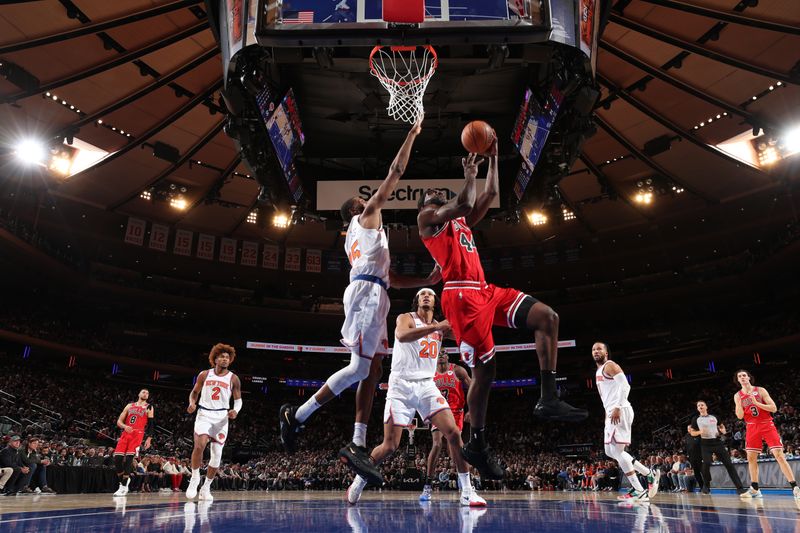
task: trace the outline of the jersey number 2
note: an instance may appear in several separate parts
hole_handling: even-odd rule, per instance
[[[220,398],[220,394],[221,390],[220,387],[213,387],[212,390],[212,394],[211,399],[214,400],[219,400]]]
[[[464,233],[460,233],[459,241],[460,245],[464,247],[470,253],[474,251],[476,247],[474,241],[474,237],[467,238],[467,235]]]

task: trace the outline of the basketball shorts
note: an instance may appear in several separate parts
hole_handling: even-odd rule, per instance
[[[611,423],[610,412],[606,412],[604,435],[604,444],[614,443],[627,445],[631,443],[632,423],[635,415],[631,406],[621,408],[621,414],[619,422],[616,424]]]
[[[458,427],[459,431],[463,431],[464,419],[464,410],[451,410],[457,427]],[[437,431],[440,429],[434,425],[431,425],[431,431]]]
[[[197,435],[207,435],[212,440],[220,444],[225,444],[228,434],[228,426],[229,420],[227,416],[227,411],[216,411],[198,410],[194,426],[194,433]]]
[[[446,282],[441,299],[443,311],[450,324],[459,345],[462,361],[473,369],[478,359],[485,364],[495,356],[495,346],[492,333],[492,326],[516,328],[521,321],[524,325],[525,316],[516,316],[522,308],[525,313],[536,300],[521,291],[510,288],[503,288],[481,282],[465,281],[463,282]]]
[[[141,444],[144,438],[144,432],[140,430],[135,430],[131,433],[123,432],[119,439],[114,452],[115,455],[134,455],[137,453],[137,449]]]
[[[764,423],[748,423],[746,426],[745,447],[747,451],[756,451],[761,452],[765,441],[770,450],[777,449],[783,449],[783,444],[774,422],[770,422]]]
[[[410,425],[417,411],[421,416],[424,422],[428,422],[435,414],[449,408],[448,404],[431,378],[416,380],[407,380],[390,375],[384,413],[384,424],[390,424],[405,427]]]
[[[349,284],[345,291],[343,300],[345,316],[345,321],[341,330],[342,344],[366,359],[371,359],[377,354],[384,355],[388,353],[387,320],[390,305],[390,301],[386,290],[379,284],[362,280],[355,280]]]

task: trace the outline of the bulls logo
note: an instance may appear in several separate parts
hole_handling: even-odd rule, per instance
[[[219,441],[223,441],[225,438],[225,434],[223,433],[219,433],[218,435],[218,439]]]

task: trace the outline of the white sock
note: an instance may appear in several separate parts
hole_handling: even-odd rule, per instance
[[[353,443],[358,446],[365,447],[366,445],[366,438],[367,424],[355,422],[354,426]]]
[[[649,475],[650,473],[650,469],[641,463],[637,460],[633,460],[633,467],[635,471],[643,475]]]
[[[191,480],[192,481],[199,480],[200,476],[200,472],[199,468],[197,469],[192,469]]]
[[[636,474],[634,472],[634,474],[626,476],[630,482],[632,487],[636,490],[640,492],[644,490]]]
[[[302,423],[306,421],[313,413],[321,407],[321,404],[317,402],[315,396],[313,396],[308,400],[296,410],[295,414],[295,418],[298,422]]]
[[[460,488],[463,493],[472,489],[469,473],[458,473],[458,483]]]

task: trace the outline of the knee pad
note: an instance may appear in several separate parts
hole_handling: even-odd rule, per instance
[[[210,458],[208,466],[214,468],[219,468],[221,462],[222,456],[222,452],[224,445],[216,442],[209,442],[210,450]]]
[[[355,353],[352,353],[350,362],[348,366],[338,371],[329,378],[326,383],[333,393],[337,396],[353,384],[365,379],[370,376],[371,359],[364,358]]]

